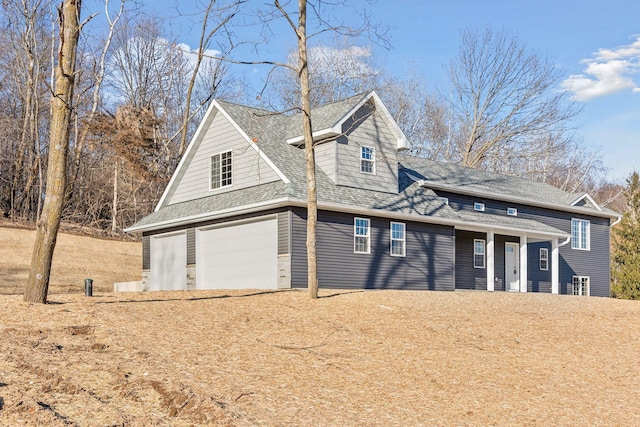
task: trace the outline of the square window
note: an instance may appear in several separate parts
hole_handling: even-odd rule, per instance
[[[367,254],[370,253],[370,220],[363,218],[354,218],[354,253],[363,253]]]
[[[576,219],[571,219],[571,246],[573,249],[586,250],[590,250],[590,221],[586,220]]]
[[[210,190],[231,186],[232,184],[232,151],[228,151],[220,153],[211,156],[210,169]]]
[[[572,296],[573,295],[586,296],[590,295],[590,278],[587,276],[573,276]]]
[[[406,228],[404,223],[391,222],[390,231],[391,236],[390,243],[390,255],[404,257],[405,255]]]
[[[370,174],[375,174],[375,152],[374,148],[362,146],[360,152],[360,172]]]
[[[474,209],[475,211],[479,211],[483,212],[485,211],[485,207],[484,203],[480,203],[476,202],[474,204]]]
[[[474,239],[474,257],[473,261],[474,263],[474,268],[485,268],[485,240],[479,239]]]
[[[517,216],[517,209],[515,208],[507,208],[507,214],[510,216]]]
[[[544,271],[548,271],[548,249],[546,248],[540,248],[539,257],[539,269]]]

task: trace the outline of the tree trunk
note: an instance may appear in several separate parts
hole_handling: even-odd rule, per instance
[[[64,0],[59,8],[60,37],[54,92],[51,99],[51,111],[49,153],[45,199],[41,216],[37,224],[36,236],[29,275],[24,294],[24,301],[29,302],[46,303],[53,255],[65,197],[66,177],[66,170],[69,142],[69,136],[75,75],[76,54],[81,27],[79,20],[82,0]]]
[[[117,230],[117,222],[118,200],[118,183],[119,161],[116,156],[114,170],[113,192],[112,215],[112,225],[111,229],[114,234]]]
[[[299,75],[300,81],[306,162],[307,200],[307,239],[306,243],[308,270],[308,295],[310,299],[316,299],[318,295],[317,260],[316,245],[317,223],[317,195],[315,169],[315,157],[312,132],[309,76],[307,56],[306,27],[306,0],[299,0],[299,22],[297,31],[300,68]]]

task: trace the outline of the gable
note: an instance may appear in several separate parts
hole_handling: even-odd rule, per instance
[[[165,203],[170,204],[178,203],[276,181],[280,180],[279,176],[265,160],[259,151],[252,146],[234,125],[225,114],[218,109],[214,108],[205,119],[205,125],[193,140],[184,160],[179,167],[169,189]],[[211,156],[231,150],[232,156],[232,186],[210,190],[211,168]]]

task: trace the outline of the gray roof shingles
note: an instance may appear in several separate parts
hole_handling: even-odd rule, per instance
[[[566,206],[578,197],[549,185],[404,155],[399,155],[400,168],[426,181],[427,186],[421,186],[403,173],[399,173],[400,191],[395,194],[336,185],[319,167],[316,174],[319,204],[330,203],[368,209],[484,224],[504,225],[541,232],[562,233],[558,230],[535,221],[484,214],[457,212],[451,208],[428,187],[428,182],[442,185],[454,185],[474,191],[484,191],[488,193],[509,195],[534,201],[544,201]],[[286,184],[281,181],[223,193],[199,199],[165,206],[138,222],[133,228],[146,228],[188,218],[196,219],[216,212],[281,198],[286,196],[300,200],[306,200],[306,183],[304,150],[286,143],[286,139],[300,135],[300,115],[284,115],[222,101],[217,102],[292,183]],[[369,95],[363,94],[313,110],[314,130],[332,127]]]

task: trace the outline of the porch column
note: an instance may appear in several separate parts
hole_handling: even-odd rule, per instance
[[[487,291],[494,291],[494,279],[495,275],[494,256],[494,232],[492,231],[487,232],[486,259],[487,263],[486,267],[487,285]]]
[[[527,272],[527,251],[528,247],[527,242],[527,237],[526,233],[520,236],[520,292],[527,292],[527,279],[528,281]]]
[[[552,241],[551,274],[551,290],[552,294],[559,294],[559,252],[558,239],[553,237]]]

